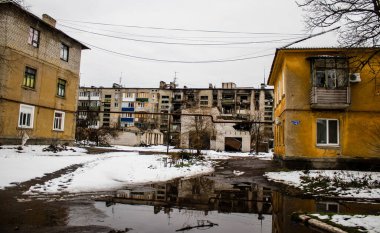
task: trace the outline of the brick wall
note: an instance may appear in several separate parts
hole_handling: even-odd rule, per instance
[[[4,6],[2,5],[0,9],[0,28],[2,32],[0,36],[0,44],[19,51],[33,57],[60,67],[63,69],[68,70],[76,74],[79,74],[81,51],[81,45],[68,37],[42,22],[38,20],[14,6],[8,4]],[[28,44],[29,28],[32,27],[40,31],[40,40],[39,47],[36,48]],[[69,61],[67,62],[60,59],[60,48],[61,42],[69,46]]]

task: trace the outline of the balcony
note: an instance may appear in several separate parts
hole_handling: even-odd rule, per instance
[[[78,106],[78,111],[100,111],[100,106]]]
[[[119,119],[121,120],[119,121],[124,122],[134,122],[134,118],[127,117],[123,117]]]
[[[136,98],[136,101],[139,102],[149,102],[149,98]]]
[[[350,106],[351,101],[350,94],[350,87],[346,87],[338,89],[327,89],[323,87],[312,87],[311,92],[310,98],[311,108],[316,109],[344,109]]]
[[[122,111],[125,112],[134,112],[135,109],[132,107],[122,107]]]
[[[231,105],[235,104],[235,100],[233,99],[222,99],[221,103],[222,101],[222,105]]]

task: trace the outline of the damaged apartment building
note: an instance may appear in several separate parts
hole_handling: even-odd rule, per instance
[[[206,118],[208,128],[204,130],[208,132],[203,135],[204,141],[203,149],[250,151],[252,142],[252,130],[246,128],[242,129],[238,128],[236,124],[255,121],[268,123],[260,125],[260,134],[266,136],[260,138],[261,142],[271,147],[273,135],[272,131],[273,111],[273,90],[262,84],[260,88],[244,87],[238,87],[233,82],[222,83],[222,87],[218,88],[210,84],[208,88],[178,88],[174,82],[168,83],[161,81],[159,88],[127,88],[115,83],[112,88],[98,87],[80,87],[78,109],[80,110],[78,120],[83,121],[92,114],[91,122],[87,127],[114,127],[119,128],[126,132],[131,131],[141,135],[147,132],[153,132],[150,136],[140,137],[145,139],[141,141],[134,141],[134,146],[141,142],[147,144],[164,144],[168,142],[172,145],[184,148],[188,148],[193,146],[192,140],[193,128],[195,116],[190,115],[211,115]],[[131,141],[135,140],[122,137],[124,141]],[[119,140],[117,144],[130,144]],[[93,112],[85,112],[90,109]]]
[[[56,20],[45,13],[41,18],[33,14],[16,2],[6,1],[0,1],[0,144],[13,144],[26,143],[30,144],[73,143],[75,138],[75,115],[77,107],[77,95],[79,80],[80,63],[82,50],[89,49],[85,45],[56,28]]]

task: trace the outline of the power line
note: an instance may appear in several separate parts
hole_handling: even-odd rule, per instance
[[[172,60],[160,59],[144,57],[127,54],[110,50],[93,45],[88,43],[82,42],[80,42],[91,47],[110,53],[123,56],[126,57],[132,58],[157,62],[174,63],[194,64],[213,63],[233,62],[238,61],[250,60],[252,59],[265,57],[274,55],[273,53],[255,56],[247,57],[243,58],[227,59],[205,60],[201,61],[192,61],[176,60]]]
[[[129,25],[115,24],[107,23],[93,22],[85,21],[71,20],[63,19],[59,19],[60,21],[73,22],[87,24],[91,24],[107,26],[127,27],[130,28],[149,29],[158,30],[179,31],[191,32],[195,32],[216,33],[237,34],[241,34],[262,35],[301,35],[303,36],[307,34],[297,33],[283,33],[271,32],[267,33],[261,32],[247,32],[231,31],[211,30],[190,29],[178,28],[174,28],[154,27],[145,26]]]
[[[286,37],[293,36],[294,38],[294,35],[280,35],[258,36],[236,36],[232,37],[232,36],[227,37],[223,36],[222,37],[198,36],[188,36],[184,37],[172,36],[163,36],[153,35],[139,34],[122,31],[108,30],[107,29],[90,27],[87,26],[86,29],[90,29],[100,31],[110,32],[120,34],[137,37],[159,38],[164,39],[177,40],[192,41],[213,42],[226,42],[226,41],[204,40],[200,40],[205,38],[220,39],[248,39],[261,38]],[[75,26],[80,28],[83,27],[82,25],[75,23],[66,22],[65,25]],[[60,25],[64,25],[59,23],[58,23]]]
[[[93,32],[69,26],[62,24],[60,24],[61,26],[75,30],[88,33],[102,36],[107,37],[132,41],[150,43],[162,44],[175,45],[198,46],[211,46],[232,45],[237,45],[254,44],[273,43],[278,42],[282,42],[291,40],[294,41],[294,39],[299,39],[299,37],[295,38],[278,39],[276,40],[258,41],[238,42],[215,43],[191,43],[171,42],[159,41],[145,40],[130,38],[117,36],[109,35],[101,33]]]

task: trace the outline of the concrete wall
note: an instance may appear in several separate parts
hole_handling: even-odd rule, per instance
[[[121,132],[118,137],[119,138],[112,139],[110,143],[112,145],[116,145],[135,146],[140,146],[141,144],[152,145],[162,145],[163,143],[163,139],[164,135],[161,132],[157,131],[148,131],[143,133],[139,132]]]
[[[250,150],[251,137],[248,131],[240,131],[236,130],[233,128],[234,124],[232,123],[217,123],[216,125],[215,123],[216,139],[216,143],[215,150],[225,151],[225,138],[227,137],[240,138],[242,139],[242,146],[241,151],[244,152],[249,152]]]

